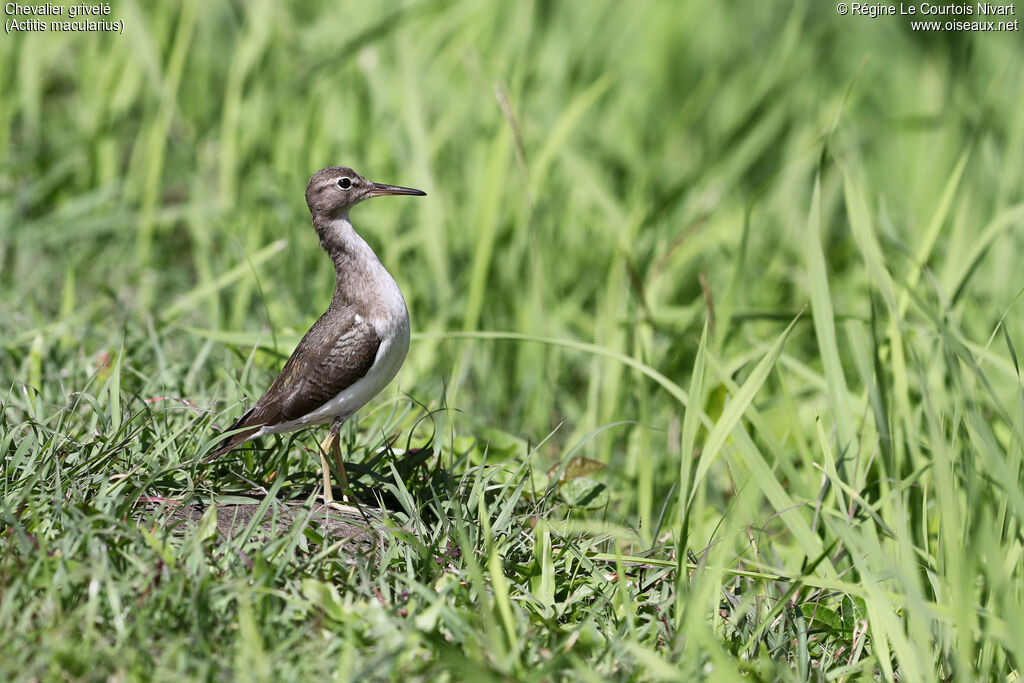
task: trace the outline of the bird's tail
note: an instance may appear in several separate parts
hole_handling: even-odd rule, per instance
[[[262,425],[248,425],[247,422],[253,412],[251,408],[231,426],[227,431],[232,432],[236,430],[243,429],[226,437],[219,447],[210,453],[204,458],[204,462],[210,462],[231,451],[244,443],[254,436],[260,429]]]

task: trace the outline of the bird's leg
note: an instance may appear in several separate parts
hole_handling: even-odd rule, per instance
[[[323,473],[324,491],[324,498],[326,503],[333,503],[329,467],[326,456],[328,449],[332,453],[341,483],[343,493],[348,490],[349,484],[342,457],[338,435],[345,419],[336,419],[332,424],[328,435],[320,445],[320,454]]]
[[[329,504],[334,502],[328,461],[326,455],[328,450],[336,447],[337,436],[332,430],[324,440],[320,443],[320,454],[324,493],[323,495],[325,504]]]

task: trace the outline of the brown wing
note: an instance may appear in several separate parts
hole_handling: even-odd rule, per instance
[[[294,420],[312,412],[367,374],[375,359],[381,340],[371,326],[358,316],[351,307],[331,308],[316,321],[300,342],[286,363],[280,375],[256,404],[232,425],[228,431],[252,427],[233,436],[206,459],[211,459],[229,451],[247,440],[263,426]]]

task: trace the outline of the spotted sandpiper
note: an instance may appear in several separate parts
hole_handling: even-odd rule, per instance
[[[369,198],[387,195],[426,195],[418,189],[370,182],[348,167],[331,167],[318,170],[307,183],[306,199],[320,243],[332,259],[338,276],[331,304],[300,341],[278,377],[262,397],[228,429],[233,433],[206,460],[214,459],[253,438],[331,422],[329,433],[320,446],[325,502],[333,502],[326,452],[331,451],[344,489],[348,487],[337,434],[344,422],[392,380],[403,363],[409,347],[410,329],[408,311],[399,287],[368,244],[356,233],[348,217],[351,207]]]

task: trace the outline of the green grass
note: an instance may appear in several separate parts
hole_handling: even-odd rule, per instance
[[[1024,662],[1024,396],[1019,365],[1024,307],[1024,73],[1018,33],[913,33],[901,18],[841,17],[818,3],[585,3],[435,1],[398,3],[112,3],[124,35],[3,35],[0,44],[0,680],[180,679],[347,680],[1015,680]],[[376,179],[425,189],[424,200],[376,200],[356,209],[353,221],[395,275],[409,302],[415,338],[403,373],[342,432],[353,476],[367,497],[372,542],[352,542],[306,522],[318,481],[315,431],[264,440],[208,467],[201,461],[218,434],[271,382],[291,346],[328,303],[334,274],[310,227],[301,192],[312,171],[338,162]],[[277,527],[223,536],[214,511],[194,525],[170,525],[159,499],[208,504],[260,500]],[[299,506],[300,523],[285,523],[285,501]]]

